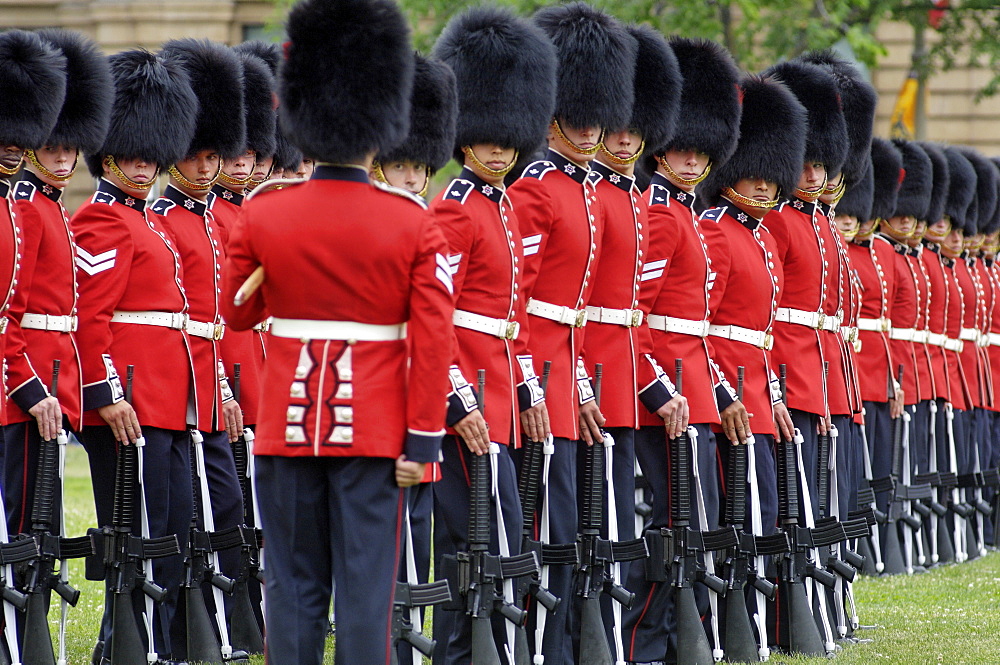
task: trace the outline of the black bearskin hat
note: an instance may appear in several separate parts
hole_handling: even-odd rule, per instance
[[[236,54],[226,46],[203,39],[183,38],[166,42],[161,49],[161,55],[164,59],[175,62],[186,70],[199,103],[196,130],[184,154],[189,155],[205,149],[217,151],[222,159],[232,159],[240,155],[246,147],[242,68]]]
[[[189,141],[194,134],[198,108],[198,100],[191,88],[188,74],[178,63],[168,61],[140,48],[118,53],[108,58],[115,90],[109,130],[103,145],[98,151],[85,155],[92,176],[98,178],[103,175],[102,162],[106,154],[119,158],[138,158],[152,162],[164,169],[185,156]]]
[[[66,60],[66,96],[55,127],[45,144],[77,148],[84,153],[97,151],[103,143],[109,126],[114,89],[107,58],[93,41],[79,33],[60,29],[47,29],[36,33],[44,40],[61,51]]]
[[[975,227],[975,218],[969,219],[971,210],[975,203],[976,189],[976,172],[969,160],[964,157],[958,149],[952,146],[945,146],[944,151],[947,160],[950,177],[949,190],[944,213],[951,219],[953,227],[965,230],[970,220]]]
[[[799,61],[787,61],[773,66],[764,72],[764,76],[771,76],[783,81],[808,111],[808,126],[806,142],[805,162],[819,162],[824,164],[830,177],[842,172],[848,150],[848,134],[836,80],[828,70],[817,65]]]
[[[433,173],[442,168],[451,158],[455,140],[458,105],[455,75],[448,65],[438,60],[428,59],[415,53],[416,61],[411,105],[409,133],[402,144],[385,153],[380,153],[376,158],[382,163],[407,160],[426,164]]]
[[[281,125],[290,141],[306,155],[319,161],[341,163],[359,162],[369,155],[388,151],[403,142],[409,129],[414,64],[407,21],[396,3],[391,0],[302,0],[291,9],[286,26],[289,39],[279,77]]]
[[[707,154],[717,168],[733,154],[738,143],[741,110],[739,85],[741,74],[731,55],[723,46],[708,40],[675,37],[669,42],[678,61],[683,80],[678,121],[674,137],[663,151],[678,150],[695,150]]]
[[[282,121],[280,115],[275,111],[276,118],[275,127],[275,147],[273,153],[273,169],[284,169],[289,168],[296,169],[302,160],[302,152],[291,144],[282,128]],[[276,77],[282,57],[281,48],[278,44],[266,42],[259,40],[252,40],[233,47],[236,52],[242,54],[248,53],[256,56],[265,62]],[[277,79],[275,79],[275,89],[277,85]]]
[[[849,146],[843,170],[845,182],[849,185],[861,177],[867,167],[870,156],[870,148],[878,94],[872,85],[863,79],[861,74],[853,64],[843,59],[831,50],[806,53],[800,60],[824,67],[833,75],[838,88],[847,129]]]
[[[891,217],[896,209],[900,189],[903,165],[903,157],[898,148],[889,140],[878,137],[873,137],[870,151],[873,173],[873,193],[871,219],[887,219]]]
[[[434,46],[433,55],[450,66],[456,76],[459,108],[454,153],[459,158],[463,146],[485,143],[516,148],[524,158],[544,144],[547,130],[555,109],[557,59],[555,49],[548,37],[534,23],[516,16],[508,10],[496,7],[476,7],[456,16],[447,25]]]
[[[246,128],[246,148],[254,151],[259,158],[263,158],[274,155],[276,148],[276,112],[274,100],[275,82],[271,69],[266,62],[249,52],[237,52],[243,68],[244,115]]]
[[[597,127],[607,129],[620,129],[628,126],[634,102],[634,72],[637,44],[620,23],[609,15],[581,1],[569,4],[548,6],[538,10],[534,16],[535,21],[551,39],[556,48],[558,56],[557,93],[554,115],[572,128]]]
[[[778,185],[782,193],[792,192],[799,180],[804,160],[807,125],[807,111],[787,87],[775,78],[749,74],[741,81],[742,103],[738,145],[730,158],[712,170],[703,188],[707,201],[714,203],[723,188],[735,185],[739,180],[747,178],[763,178]]]
[[[997,206],[997,181],[1000,177],[993,162],[974,149],[961,146],[959,149],[972,165],[976,173],[976,189],[975,204],[976,210],[975,229],[967,228],[966,233],[970,234],[980,232],[992,222]],[[966,226],[971,227],[971,220]]]
[[[989,225],[985,228],[984,233],[990,234],[1000,230],[1000,204],[998,204],[997,209],[992,220]],[[991,160],[1000,172],[1000,158],[994,156]],[[998,196],[1000,196],[1000,180],[998,180]]]
[[[0,145],[11,145],[26,149],[38,149],[47,143],[61,111],[66,94],[67,65],[66,59],[57,48],[51,45],[36,34],[20,30],[11,30],[0,34],[0,96],[3,100],[0,110]]]
[[[940,145],[928,142],[917,142],[931,160],[932,168],[932,174],[931,197],[925,220],[931,225],[944,217],[950,183],[948,162]]]
[[[645,143],[645,152],[656,155],[672,139],[676,130],[680,106],[683,81],[675,54],[665,38],[650,26],[628,26],[627,31],[637,42],[637,53],[634,86],[634,102],[631,119],[626,127],[639,131]]]
[[[875,186],[873,168],[870,155],[869,162],[862,177],[852,184],[848,185],[843,196],[836,206],[835,210],[837,216],[852,216],[862,222],[872,219],[872,208]]]
[[[911,216],[919,220],[926,220],[926,215],[930,204],[933,176],[931,159],[915,142],[902,139],[894,139],[893,143],[900,152],[902,159],[902,166],[904,173],[898,196],[897,203],[892,216]]]

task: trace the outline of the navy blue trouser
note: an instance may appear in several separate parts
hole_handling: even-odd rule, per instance
[[[418,583],[427,583],[429,574],[432,531],[432,518],[434,506],[434,483],[420,483],[406,489],[406,499],[409,510],[414,559]],[[413,649],[409,644],[401,642],[396,646],[399,665],[407,665],[413,663]],[[403,533],[398,579],[403,582],[407,582],[406,537]],[[419,615],[423,620],[424,613],[422,608]],[[416,626],[419,630],[422,626]]]
[[[469,487],[468,465],[472,454],[460,436],[446,435],[442,445],[443,459],[441,467],[442,479],[434,484],[434,531],[436,579],[442,579],[442,556],[468,551]],[[434,658],[435,665],[469,663],[471,656],[471,619],[465,612],[441,609],[438,605],[434,611],[434,635],[437,642]],[[498,489],[510,555],[520,553],[523,524],[515,468],[507,446],[500,445],[497,457]],[[494,637],[501,654],[506,640],[506,619],[496,612],[492,618]],[[498,523],[495,510],[491,510],[491,536],[490,553],[500,555]]]
[[[849,415],[834,415],[831,422],[836,426],[838,433],[836,444],[836,473],[838,506],[836,506],[840,520],[847,519],[851,496],[855,490],[854,469],[855,439],[853,427],[853,417]],[[832,514],[833,504],[831,500],[828,515]]]
[[[818,448],[818,423],[820,418],[818,415],[794,409],[788,409],[794,425],[800,432],[803,438],[801,446],[801,451],[807,486],[810,496],[812,509],[814,517],[819,517],[819,494],[817,490]],[[799,490],[800,502],[800,524],[805,524],[804,501],[804,489],[800,484]]]
[[[925,473],[929,471],[930,448],[930,420],[932,416],[930,408],[930,400],[924,400],[915,405],[913,412],[911,412],[912,420],[910,424],[911,438],[911,451],[910,455],[911,469],[915,473]]]
[[[193,511],[190,457],[190,440],[187,432],[148,427],[142,429],[146,444],[143,448],[143,483],[148,509],[149,532],[151,537],[176,535],[182,552],[186,545]],[[112,519],[117,451],[117,444],[110,428],[106,426],[84,427],[78,438],[88,452],[98,524],[110,526]],[[183,574],[183,558],[178,555],[154,560],[152,566],[155,582],[167,590],[165,601],[156,607],[153,628],[156,651],[163,657],[173,654],[169,628],[176,612],[179,588]],[[112,597],[107,594],[100,638],[110,647]],[[145,604],[142,592],[133,592],[133,603],[142,639],[147,639],[141,619]],[[141,534],[139,499],[136,495],[132,530],[134,534]],[[110,652],[106,651],[105,656],[110,658]]]
[[[355,457],[331,458],[291,458],[261,455],[256,459],[256,474],[263,530],[267,535],[267,662],[271,665],[320,665],[323,660],[333,579],[336,584],[337,641],[334,661],[337,665],[372,664],[389,665],[392,653],[391,630],[392,607],[399,556],[404,492],[395,484],[393,459]]]

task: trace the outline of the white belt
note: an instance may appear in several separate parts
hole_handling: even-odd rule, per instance
[[[733,325],[709,325],[708,330],[708,335],[720,337],[740,342],[749,344],[761,349],[770,350],[773,345],[773,339],[769,331],[759,331],[740,327]]]
[[[927,344],[930,333],[928,330],[916,330],[913,337],[914,343]]]
[[[24,329],[33,329],[51,331],[66,333],[75,332],[78,328],[78,317],[67,315],[52,315],[27,313],[23,315],[20,326]]]
[[[988,338],[988,342],[990,346],[1000,346],[1000,333],[995,333],[989,332],[991,333],[987,333]]]
[[[225,331],[225,324],[221,323],[211,323],[188,320],[185,325],[185,329],[189,335],[205,339],[218,341],[223,338]]]
[[[964,350],[964,341],[959,339],[947,338],[944,343],[944,348],[949,351],[960,353]]]
[[[709,334],[710,325],[708,321],[690,320],[666,316],[656,315],[651,314],[647,317],[647,321],[650,328],[668,332],[690,335],[703,338]]]
[[[979,338],[980,334],[978,329],[970,328],[962,328],[959,335],[959,339],[963,341],[976,342]]]
[[[147,311],[115,311],[110,322],[147,325],[170,328],[176,330],[184,330],[188,321],[188,316],[184,313]]]
[[[453,322],[455,326],[485,333],[503,339],[512,340],[517,339],[519,332],[519,323],[503,319],[489,317],[462,310],[455,310],[453,314]]]
[[[907,341],[912,342],[916,332],[916,328],[899,328],[893,327],[890,331],[889,336],[891,340]]]
[[[536,316],[554,321],[567,326],[576,327],[582,327],[586,325],[587,319],[587,309],[582,309],[578,310],[563,306],[556,305],[533,299],[530,299],[526,308],[527,313]]]
[[[857,328],[862,331],[879,332],[888,332],[891,328],[891,321],[886,317],[882,317],[878,318],[859,318],[857,321]]]
[[[821,312],[816,312],[787,308],[778,308],[775,319],[777,321],[801,325],[818,330],[824,330],[832,332],[838,332],[842,321],[838,315],[827,315]]]
[[[944,334],[928,332],[928,336],[927,343],[936,346],[940,347],[945,348],[947,338]]]
[[[628,327],[637,327],[641,325],[643,320],[643,314],[642,310],[636,309],[615,309],[593,306],[586,306],[587,320],[600,323],[610,324]]]
[[[291,338],[360,341],[392,341],[404,339],[406,335],[406,323],[386,325],[372,324],[348,321],[317,320],[272,318],[270,334],[278,337]]]

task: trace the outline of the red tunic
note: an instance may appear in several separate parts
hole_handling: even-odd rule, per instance
[[[42,182],[35,174],[27,171],[12,192],[22,216],[24,235],[21,275],[11,308],[12,323],[21,320],[25,313],[53,317],[51,328],[62,325],[62,331],[12,325],[8,330],[8,343],[5,350],[9,396],[12,402],[7,411],[8,422],[24,422],[33,418],[26,412],[46,396],[51,388],[53,360],[60,360],[58,397],[62,411],[73,429],[79,430],[82,425],[82,386],[77,347],[72,325],[77,313],[76,253],[67,212],[61,200],[62,190]]]
[[[881,329],[875,330],[860,330],[861,350],[857,356],[858,374],[862,400],[884,403],[889,399],[889,379],[893,373],[893,364],[888,334],[889,309],[895,293],[895,271],[891,269],[895,260],[895,253],[886,241],[879,236],[868,240],[858,240],[849,244],[848,249],[852,257],[852,262],[863,288],[862,292],[860,318]]]
[[[949,308],[949,293],[945,270],[940,257],[938,245],[924,241],[920,257],[927,279],[929,295],[928,326],[930,333],[927,347],[930,355],[933,374],[934,397],[952,402],[948,367],[949,361],[940,340],[946,333],[946,315]]]
[[[456,352],[450,376],[452,384],[449,399],[448,423],[453,424],[477,407],[471,385],[476,382],[478,369],[485,370],[485,414],[492,440],[499,443],[518,446],[520,442],[519,412],[543,399],[531,357],[527,350],[524,307],[525,299],[521,290],[523,251],[517,220],[512,205],[503,188],[489,185],[468,169],[464,169],[459,177],[450,182],[430,207],[449,245],[448,264],[453,279],[456,313],[464,312],[496,320],[498,333],[501,319],[505,331],[518,330],[517,338],[502,337],[463,326],[459,314],[455,324]]]
[[[989,356],[991,376],[994,388],[1000,385],[1000,273],[995,259],[985,259],[984,263],[986,267],[986,272],[991,284],[991,291],[993,296],[991,300],[991,312],[988,339],[989,343],[987,350]],[[994,400],[991,408],[995,411],[1000,411],[1000,401],[994,392]]]
[[[904,404],[913,405],[919,401],[919,394],[917,365],[912,338],[917,324],[917,291],[916,282],[907,257],[909,247],[886,236],[882,236],[892,247],[895,255],[891,269],[894,271],[896,288],[890,311],[893,332],[890,333],[892,354],[894,363],[892,370],[893,376],[898,376],[898,366],[903,364],[904,370],[902,386],[904,391]]]
[[[994,387],[992,364],[989,351],[989,334],[992,324],[994,302],[996,295],[989,271],[982,257],[977,257],[973,260],[972,271],[977,285],[978,301],[978,319],[977,327],[980,336],[977,351],[982,372],[985,391],[984,407],[993,409],[997,402]]]
[[[5,205],[0,205],[0,323],[5,331],[9,323],[7,315],[12,304],[13,296],[21,273],[21,249],[22,241],[19,218],[20,212],[16,211],[12,197],[8,180],[0,179],[0,197]],[[3,372],[4,390],[0,390],[0,425],[7,424],[7,378]],[[6,337],[5,332],[0,332],[0,353],[5,353]]]
[[[223,256],[223,241],[207,202],[197,201],[170,185],[150,209],[162,217],[164,226],[174,241],[182,266],[182,281],[188,301],[188,338],[194,365],[195,401],[188,422],[204,432],[221,431],[225,426],[221,403],[233,399],[226,378],[227,368],[222,359],[219,339],[223,330],[219,299]],[[195,327],[211,328],[207,333]]]
[[[829,317],[836,317],[844,326],[851,313],[851,268],[843,241],[831,220],[828,206],[819,203],[814,219],[816,234],[822,241],[820,247],[825,250],[827,256],[824,260],[825,273],[824,277],[825,295],[822,311]],[[823,330],[820,334],[824,358],[829,364],[826,387],[829,412],[833,415],[846,415],[860,410],[856,388],[852,374],[851,362],[840,327],[835,330]]]
[[[171,312],[183,316],[188,307],[182,285],[180,261],[164,228],[160,217],[145,210],[145,202],[129,196],[108,181],[102,179],[94,196],[73,215],[71,223],[77,246],[79,330],[77,336],[83,381],[84,425],[104,425],[95,409],[125,399],[120,376],[124,376],[128,365],[135,365],[134,406],[141,425],[184,431],[193,371],[185,332],[176,328],[111,321],[114,312]]]
[[[960,358],[966,380],[971,392],[971,407],[983,407],[987,401],[985,377],[985,367],[981,362],[978,345],[979,303],[980,298],[976,282],[965,253],[955,261],[954,270],[960,291],[963,305],[962,312],[962,324],[959,336],[964,342]]]
[[[948,296],[946,318],[946,333],[949,343],[958,343],[964,319],[964,307],[962,291],[956,272],[956,264],[960,261],[942,256],[941,261],[943,265]],[[951,401],[955,408],[962,410],[968,410],[973,408],[973,398],[971,388],[970,378],[966,373],[961,356],[956,350],[946,350],[946,354],[949,376]],[[971,379],[976,378],[973,374]]]
[[[933,399],[936,393],[935,374],[929,342],[929,323],[931,302],[930,279],[927,268],[921,257],[924,251],[924,246],[920,245],[915,248],[911,247],[907,255],[912,273],[916,281],[918,301],[918,307],[916,327],[917,335],[914,340],[914,350],[917,362],[920,401]]]
[[[700,222],[694,211],[695,195],[681,190],[658,172],[652,178],[647,194],[649,204],[650,244],[648,259],[643,268],[640,297],[645,308],[655,317],[670,317],[694,322],[709,321],[709,299],[716,272],[709,254],[703,225],[717,226],[714,221]],[[691,423],[720,424],[720,419],[716,390],[722,384],[718,368],[709,356],[709,340],[702,330],[702,336],[650,328],[654,357],[671,379],[675,380],[675,358],[683,359],[683,389],[689,405]],[[662,420],[646,415],[643,425],[662,424]],[[723,398],[724,406],[731,400]]]
[[[235,363],[240,363],[240,404],[243,414],[243,420],[246,425],[256,425],[258,417],[258,404],[260,397],[261,370],[265,357],[264,334],[261,326],[249,331],[238,331],[228,329],[220,342],[222,358],[227,372],[234,381],[233,368]],[[229,231],[235,224],[245,197],[217,184],[213,189],[214,196],[211,200],[211,210],[217,227],[220,233],[225,254],[228,245]]]
[[[706,211],[699,219],[715,276],[710,292],[710,320],[713,326],[733,325],[757,331],[772,331],[778,301],[784,286],[780,262],[776,261],[778,248],[767,227],[734,207],[724,206]],[[771,355],[766,349],[748,343],[711,335],[707,339],[712,357],[726,376],[736,377],[739,365],[745,367],[744,392],[743,402],[748,412],[751,432],[776,435],[772,405],[777,396],[772,389],[777,382]]]
[[[651,352],[655,355],[645,323],[648,306],[640,305],[640,279],[644,272],[644,261],[653,260],[649,253],[654,233],[649,208],[635,184],[634,179],[616,172],[603,164],[595,162],[590,177],[596,188],[605,219],[601,241],[602,251],[588,305],[588,321],[584,341],[584,352],[588,368],[592,370],[598,362],[603,366],[603,393],[601,409],[609,427],[637,427],[641,424],[663,425],[663,420],[654,414],[668,399],[657,379],[657,370],[646,354]],[[605,322],[607,310],[616,310],[622,316],[625,310],[638,311],[643,310],[643,325],[622,325]],[[685,386],[693,385],[688,382],[689,371],[698,372],[697,364],[685,361]],[[628,314],[630,324],[638,321],[638,315]],[[674,362],[671,358],[668,372],[673,373]],[[694,394],[686,388],[686,394]]]
[[[814,314],[820,312],[827,300],[829,290],[838,288],[826,277],[832,263],[836,266],[835,249],[819,235],[819,229],[827,223],[824,217],[820,225],[818,217],[823,217],[816,204],[796,199],[786,201],[766,215],[763,222],[773,237],[777,250],[775,254],[782,268],[785,286],[780,295],[779,308],[786,308]],[[813,327],[776,320],[774,327],[774,348],[771,356],[775,365],[785,364],[787,368],[787,403],[789,408],[821,415],[827,414],[823,386],[823,362],[828,359],[821,342],[820,331]]]
[[[604,215],[593,186],[587,179],[588,170],[572,162],[557,152],[549,150],[545,160],[531,163],[507,192],[516,209],[525,255],[522,288],[527,299],[528,345],[537,363],[552,362],[546,402],[553,436],[579,440],[578,408],[580,403],[594,398],[582,359],[584,330],[582,326],[569,325],[532,313],[534,307],[566,308],[580,312],[574,316],[565,310],[567,322],[585,323],[585,308],[593,288],[592,272],[597,262],[604,222]]]
[[[247,203],[232,233],[224,275],[223,314],[231,327],[242,331],[272,315],[276,320],[270,332],[255,447],[257,454],[302,457],[395,457],[404,452],[412,462],[437,462],[447,406],[448,368],[452,355],[452,284],[445,241],[432,216],[414,199],[371,184],[364,169],[321,165],[307,182],[260,194]],[[406,338],[382,341],[276,336],[277,322],[286,319],[396,327],[406,323]],[[237,290],[257,267],[263,267],[265,278],[259,290],[240,307],[232,303]]]

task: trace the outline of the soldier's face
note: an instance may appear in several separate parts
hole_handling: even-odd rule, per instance
[[[419,195],[425,190],[429,177],[429,172],[426,164],[409,160],[402,161],[391,161],[381,165],[382,171],[388,184]]]
[[[312,176],[315,166],[315,161],[310,158],[304,158],[300,164],[296,172],[296,177],[302,179],[307,179]]]
[[[666,152],[663,157],[672,171],[685,180],[694,180],[703,175],[710,161],[708,154],[691,150],[676,150]],[[674,185],[686,192],[693,192],[697,185],[684,183],[667,174],[666,175]]]
[[[144,184],[152,182],[157,177],[158,165],[154,162],[137,159],[116,158],[115,162],[124,176],[135,183]],[[104,177],[119,187],[126,193],[136,198],[146,199],[149,194],[149,189],[134,189],[112,172],[108,165],[104,163]]]
[[[261,182],[267,178],[271,177],[274,160],[274,156],[270,156],[256,160],[255,164],[254,162],[252,179],[257,182]]]
[[[836,221],[837,229],[844,238],[852,238],[857,234],[860,225],[857,217],[848,215],[838,215],[836,217]]]
[[[912,247],[918,246],[927,228],[927,222],[919,220],[915,223],[915,228],[913,233],[908,240],[908,244]]]
[[[237,180],[245,180],[253,174],[256,160],[256,152],[248,149],[245,153],[234,159],[224,161],[222,171],[228,176]]]
[[[4,168],[11,169],[17,168],[21,162],[25,153],[25,149],[18,146],[11,145],[7,146],[0,146],[0,163]]]
[[[778,193],[778,185],[759,178],[743,179],[737,182],[732,188],[737,194],[761,203],[775,200]],[[760,219],[767,213],[769,209],[750,206],[741,203],[737,200],[732,202],[742,211],[755,218]]]
[[[942,243],[950,232],[952,227],[950,219],[946,217],[929,225],[924,232],[924,237],[933,242]]]
[[[947,235],[941,244],[945,254],[950,257],[955,257],[961,254],[964,248],[964,233],[962,229],[953,228]]]
[[[870,238],[875,233],[877,222],[876,220],[868,220],[859,224],[856,234],[856,238]]]
[[[808,192],[815,193],[824,187],[827,175],[825,164],[818,162],[805,162],[798,185],[798,189]]]
[[[623,131],[611,132],[606,133],[603,140],[603,144],[606,150],[619,159],[626,160],[634,157],[642,145],[642,137],[638,132],[631,130],[621,130]]]
[[[469,147],[475,159],[493,171],[505,171],[516,158],[517,152],[515,148],[508,148],[493,144],[474,144]],[[503,177],[498,177],[484,172],[478,168],[474,161],[466,155],[465,160],[465,166],[471,169],[481,178],[490,184],[497,185],[503,183]]]
[[[912,216],[895,216],[886,220],[887,227],[886,230],[891,235],[900,239],[905,239],[909,237],[913,234],[916,227],[916,219]]]
[[[601,140],[603,128],[596,126],[579,128],[571,126],[560,120],[560,127],[563,134],[569,141],[582,150],[588,151],[595,148]],[[583,162],[593,161],[597,153],[587,155],[575,152],[571,156],[574,161]],[[550,145],[565,149],[565,147],[550,129]]]
[[[824,191],[819,200],[824,203],[828,204],[832,204],[836,202],[836,191],[839,187],[843,178],[843,174],[839,174],[828,179]]]
[[[42,166],[58,178],[65,178],[72,174],[77,162],[78,153],[76,149],[63,146],[45,146],[35,152],[35,157]],[[38,175],[41,180],[53,186],[61,188],[65,187],[67,181],[49,177],[36,171],[30,164],[29,168]]]

